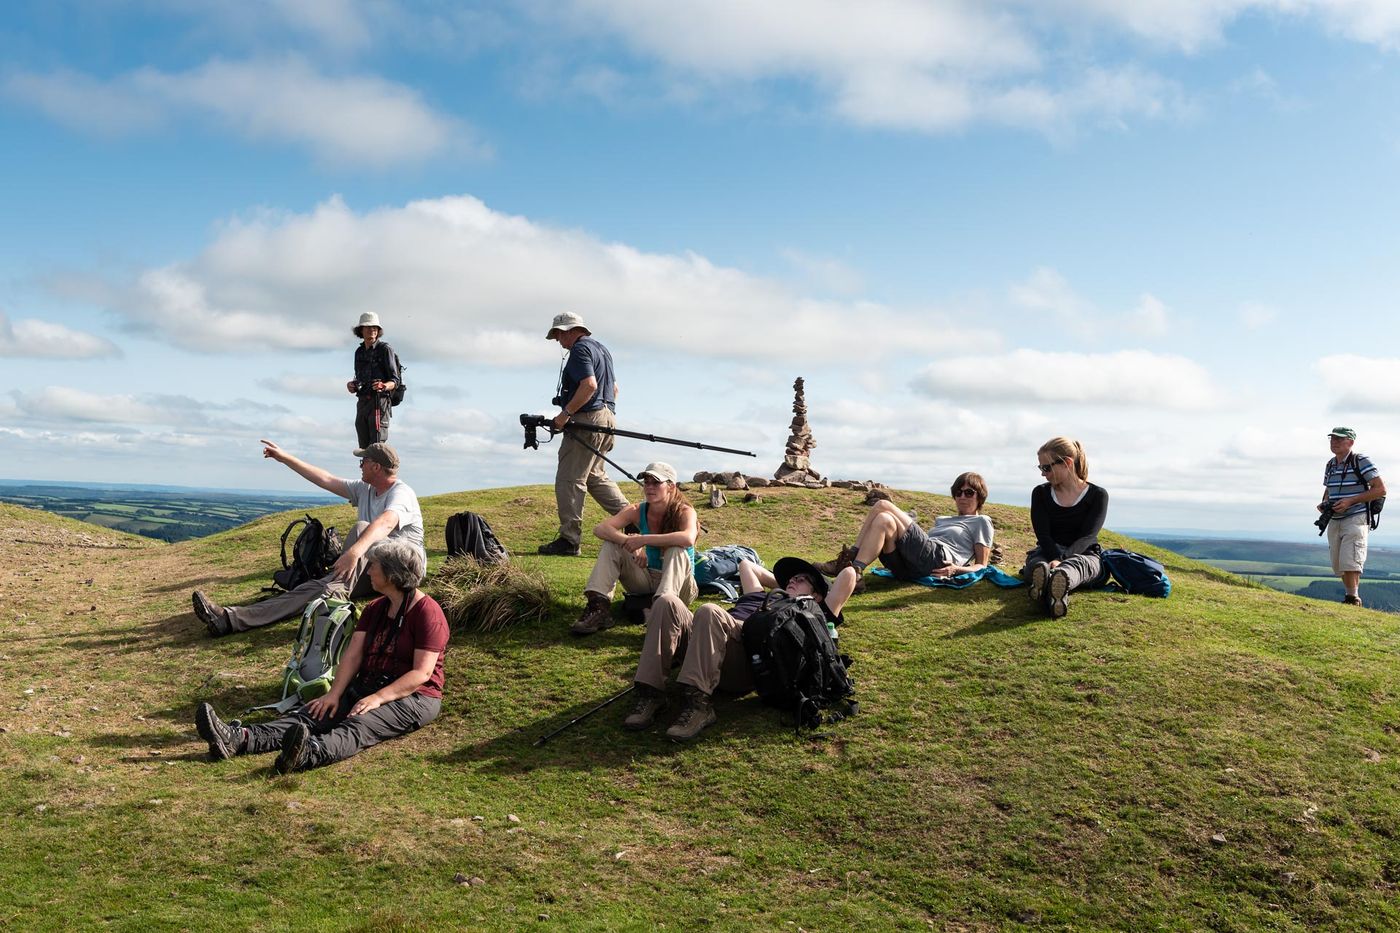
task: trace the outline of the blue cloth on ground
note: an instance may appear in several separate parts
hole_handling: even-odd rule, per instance
[[[930,575],[911,581],[920,585],[931,587],[966,588],[985,578],[999,587],[1010,588],[1025,585],[1024,581],[995,566],[988,566],[979,570],[947,577],[935,577]],[[885,568],[874,568],[871,572],[876,575],[887,578],[893,578],[893,574]]]

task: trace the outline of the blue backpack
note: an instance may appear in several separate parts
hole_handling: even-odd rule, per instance
[[[718,594],[732,602],[739,598],[739,562],[748,560],[762,567],[762,562],[754,549],[740,545],[724,545],[705,550],[697,554],[694,575],[700,593]]]
[[[1122,549],[1104,549],[1099,556],[1107,567],[1115,583],[1128,594],[1165,598],[1171,594],[1171,582],[1162,563],[1147,556]]]

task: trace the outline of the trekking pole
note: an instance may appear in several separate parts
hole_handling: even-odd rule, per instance
[[[572,427],[578,430],[591,431],[655,442],[690,447],[697,449],[731,453],[752,457],[757,457],[753,452],[705,444],[700,442],[683,440],[614,428],[610,428],[599,426],[566,424],[563,430],[567,433]]]
[[[634,683],[628,687],[600,704],[570,721],[563,726],[543,736],[532,743],[535,748],[541,746],[549,740],[588,718],[635,690],[636,684]]]

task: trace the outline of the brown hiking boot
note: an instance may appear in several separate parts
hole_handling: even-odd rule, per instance
[[[211,601],[199,589],[192,592],[192,604],[193,612],[203,624],[211,637],[221,637],[231,633],[232,627],[228,620],[226,610]]]
[[[578,636],[587,636],[612,626],[613,622],[611,600],[599,594],[587,592],[588,602],[580,617],[570,628],[571,634]]]
[[[632,709],[622,722],[627,730],[640,731],[651,727],[658,712],[666,706],[665,693],[647,684],[637,683],[635,687],[636,698]]]
[[[697,688],[685,684],[684,689],[685,695],[684,706],[674,722],[667,730],[666,736],[676,742],[690,741],[699,735],[703,730],[718,720],[710,696]]]
[[[857,555],[857,549],[855,545],[841,547],[836,558],[830,561],[812,564],[813,568],[827,577],[834,577],[842,570],[853,563]]]

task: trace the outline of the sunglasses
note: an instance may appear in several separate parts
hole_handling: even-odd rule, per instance
[[[1058,461],[1047,464],[1037,464],[1039,471],[1043,474],[1048,474],[1054,467]]]
[[[969,497],[974,497],[977,495],[976,491],[970,488],[962,488],[954,494],[956,498]]]

